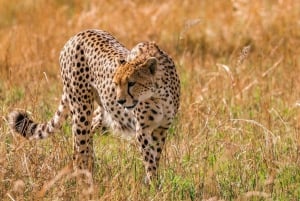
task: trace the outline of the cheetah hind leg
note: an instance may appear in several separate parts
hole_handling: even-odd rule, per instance
[[[91,133],[96,134],[94,133],[98,133],[102,135],[106,135],[108,132],[108,128],[104,125],[103,124],[103,114],[102,110],[103,110],[99,105],[94,112],[93,115],[92,123],[91,128]]]
[[[102,121],[103,117],[102,108],[99,106],[98,106],[93,113],[93,117],[92,121],[91,130],[92,133],[99,132],[101,132],[102,128]]]
[[[93,161],[94,157],[93,142],[93,135],[91,129],[93,114],[94,109],[93,98],[90,93],[86,93],[85,99],[80,102],[76,102],[70,103],[70,108],[72,116],[72,128],[74,153],[73,158],[73,168],[76,170],[86,170],[93,174]]]

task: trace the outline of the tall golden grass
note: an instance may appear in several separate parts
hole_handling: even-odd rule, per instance
[[[246,1],[242,0],[222,1],[194,0],[184,1],[176,0],[156,1],[126,0],[120,1],[38,0],[0,0],[0,196],[0,200],[202,200],[300,200],[300,111],[300,2],[293,0],[278,0]],[[162,157],[159,181],[161,185],[159,189],[148,187],[143,184],[144,173],[140,157],[134,145],[116,137],[95,135],[95,144],[96,164],[94,178],[81,186],[74,178],[82,174],[90,178],[87,173],[73,173],[68,168],[72,152],[72,139],[69,123],[65,124],[62,131],[47,140],[36,142],[29,142],[15,134],[8,128],[6,116],[13,108],[23,108],[31,112],[34,119],[38,121],[46,121],[55,111],[60,98],[61,86],[58,58],[60,49],[71,36],[84,29],[90,28],[102,29],[110,32],[129,48],[141,41],[154,41],[171,55],[176,63],[181,80],[182,94],[180,111],[177,118],[169,132],[168,140]]]

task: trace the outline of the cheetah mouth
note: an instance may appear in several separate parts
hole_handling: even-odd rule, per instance
[[[126,110],[127,109],[129,110],[132,109],[137,105],[138,101],[134,101],[133,105],[129,106],[124,106]]]

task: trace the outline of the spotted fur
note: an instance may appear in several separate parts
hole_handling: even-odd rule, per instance
[[[43,139],[60,129],[63,121],[70,115],[72,120],[72,132],[74,136],[74,168],[85,169],[92,171],[93,163],[93,132],[99,128],[110,128],[115,131],[135,136],[139,145],[142,154],[147,176],[150,181],[157,175],[157,168],[166,138],[166,132],[178,110],[180,92],[179,79],[172,59],[153,42],[145,42],[137,44],[131,51],[127,49],[107,32],[99,30],[87,30],[77,34],[68,41],[63,48],[60,55],[61,76],[63,83],[63,94],[57,111],[51,120],[45,123],[36,123],[28,117],[27,113],[15,111],[9,114],[9,124],[14,131],[29,139]],[[98,103],[96,109],[94,102]]]

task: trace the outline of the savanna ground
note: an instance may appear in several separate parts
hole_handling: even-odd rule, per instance
[[[183,1],[179,0],[159,1],[125,1],[33,0],[0,0],[0,200],[85,200],[84,195],[91,192],[93,200],[283,200],[300,200],[300,6],[300,1],[293,0],[231,1],[213,1],[205,0]],[[58,104],[62,88],[58,63],[59,51],[67,40],[76,33],[87,28],[103,29],[110,32],[129,48],[141,41],[154,40],[171,55],[176,63],[181,80],[182,97],[180,111],[176,120],[169,130],[168,140],[161,159],[159,189],[144,185],[144,171],[140,157],[134,144],[112,135],[95,135],[96,168],[92,186],[84,185],[80,188],[79,184],[75,182],[76,173],[71,172],[66,168],[71,161],[72,149],[72,136],[70,132],[70,123],[65,123],[63,130],[54,136],[42,141],[28,141],[9,130],[7,123],[7,113],[16,108],[23,108],[30,112],[36,121],[47,121],[54,113]]]

